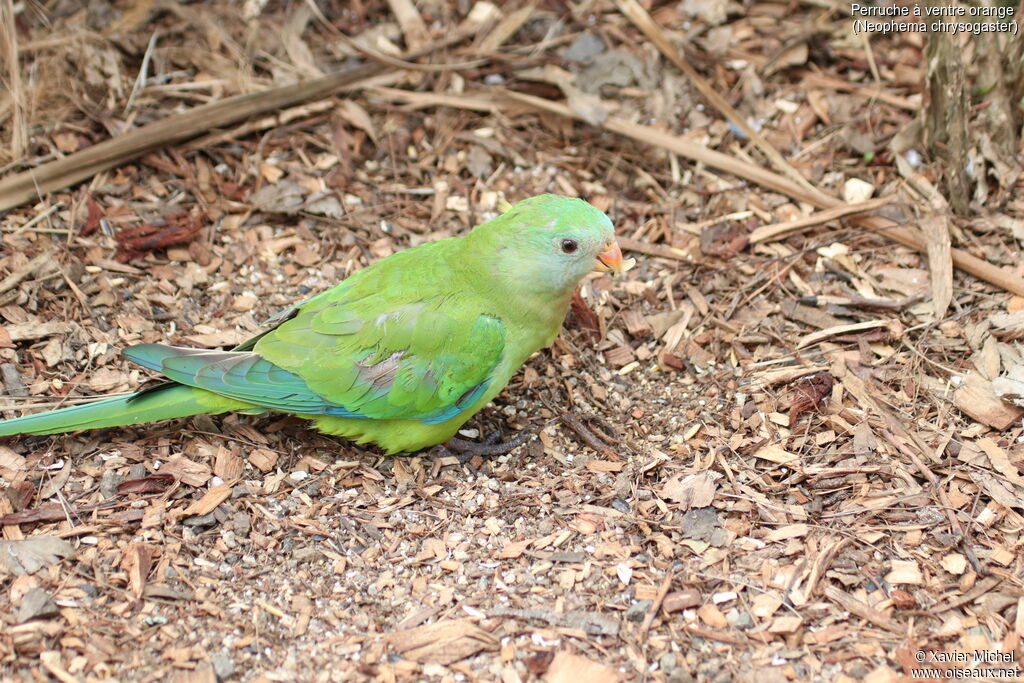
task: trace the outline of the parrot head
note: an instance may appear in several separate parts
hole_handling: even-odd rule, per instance
[[[603,272],[624,272],[635,264],[634,259],[625,259],[615,239],[613,226],[606,214],[581,199],[545,194],[522,200],[497,219],[478,227],[474,232],[492,238],[497,258],[497,271],[507,277],[516,278],[519,288],[560,296],[570,293],[587,274],[595,270]]]

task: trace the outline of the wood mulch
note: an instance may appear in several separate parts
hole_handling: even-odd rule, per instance
[[[915,34],[856,36],[848,8],[828,2],[536,3],[441,2],[173,3],[0,3],[7,89],[0,100],[0,377],[4,417],[141,388],[152,377],[119,356],[126,345],[156,342],[211,348],[233,345],[261,330],[261,321],[396,250],[470,229],[509,202],[546,191],[583,197],[609,213],[636,267],[623,277],[589,277],[564,329],[463,432],[472,439],[536,428],[540,437],[506,456],[467,463],[418,455],[391,457],[313,432],[295,417],[227,415],[0,443],[0,678],[19,680],[212,680],[895,681],[921,667],[1019,670],[1024,631],[1024,218],[1018,158],[991,143],[982,93],[973,105],[972,216],[956,218],[943,203],[938,166],[925,159],[913,126],[922,105],[923,37]],[[361,76],[325,93],[322,79],[359,65]],[[228,98],[263,91],[288,99]]]

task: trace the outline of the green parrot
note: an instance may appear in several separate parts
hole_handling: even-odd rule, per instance
[[[162,374],[170,381],[136,393],[0,422],[0,435],[57,433],[232,411],[248,413],[281,412],[309,419],[322,432],[380,446],[388,453],[413,452],[448,441],[469,418],[497,395],[529,356],[554,340],[567,313],[573,291],[589,271],[626,271],[633,260],[624,260],[608,216],[583,200],[547,194],[525,199],[500,216],[473,229],[468,234],[427,243],[391,255],[356,273],[336,286],[270,319],[273,327],[229,351],[142,344],[124,349],[126,358]]]

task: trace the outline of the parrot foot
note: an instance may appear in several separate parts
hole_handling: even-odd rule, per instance
[[[465,464],[477,456],[486,457],[506,454],[535,437],[536,432],[531,430],[525,430],[506,442],[498,442],[499,434],[494,434],[485,439],[482,443],[478,443],[457,437],[453,437],[444,444],[437,447],[440,456],[450,455],[458,459],[461,464]]]

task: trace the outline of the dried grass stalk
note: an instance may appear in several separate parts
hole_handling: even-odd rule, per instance
[[[933,156],[945,161],[941,167],[945,187],[949,202],[955,212],[962,215],[967,213],[971,190],[966,173],[968,162],[968,146],[967,117],[969,110],[967,92],[966,69],[962,56],[961,36],[942,31],[929,31],[926,53],[927,60],[926,79],[926,100],[923,112],[925,141]],[[929,4],[934,7],[940,7],[945,3],[934,0]]]
[[[794,199],[825,209],[830,209],[845,205],[841,200],[819,193],[811,193],[789,179],[755,165],[685,140],[677,135],[610,116],[601,126],[606,129],[645,143],[662,148],[785,194]],[[1020,296],[1024,296],[1024,279],[959,249],[951,249],[951,257],[954,265],[962,270]],[[854,216],[850,221],[908,247],[926,253],[928,249],[926,240],[918,231],[902,227],[889,219],[878,216]],[[538,109],[571,118],[583,120],[566,105],[541,98],[511,91],[504,91],[507,97],[517,102],[530,105]]]
[[[313,80],[233,97],[212,103],[151,123],[39,167],[0,180],[0,212],[63,188],[160,148],[194,138],[213,129],[234,124],[251,116],[263,114],[322,98],[353,84],[386,71],[387,67],[377,63],[371,63]],[[457,32],[443,40],[410,53],[406,58],[417,58],[463,39],[466,33]]]
[[[748,137],[780,172],[812,194],[819,193],[764,137],[749,124],[745,118],[722,97],[683,57],[674,47],[668,37],[637,0],[616,0],[616,4],[620,11],[632,21],[657,47],[662,53],[680,69],[709,102]]]
[[[11,116],[11,143],[10,152],[12,159],[18,159],[24,154],[28,144],[28,134],[26,114],[26,101],[25,92],[20,72],[18,40],[13,0],[0,0],[0,59],[2,59],[6,76],[3,81],[7,89],[10,100]]]

